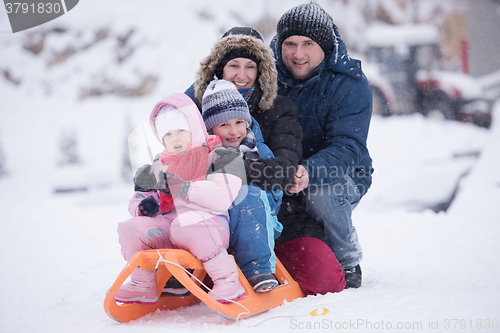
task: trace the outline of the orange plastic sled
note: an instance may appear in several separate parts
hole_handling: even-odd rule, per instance
[[[118,322],[129,322],[157,310],[171,310],[181,307],[195,304],[201,301],[213,310],[230,319],[235,320],[257,314],[278,306],[282,305],[284,301],[291,301],[305,295],[300,289],[298,284],[289,274],[278,259],[275,274],[280,284],[276,289],[260,294],[256,294],[239,268],[239,280],[246,292],[246,296],[233,303],[221,303],[210,297],[200,283],[186,273],[183,268],[194,270],[193,275],[202,282],[206,274],[201,261],[187,251],[176,249],[163,249],[161,250],[150,250],[138,252],[127,264],[107,293],[104,303],[104,309],[107,315]],[[115,294],[128,277],[138,266],[145,271],[157,268],[157,288],[160,295],[167,281],[172,275],[190,291],[191,295],[185,297],[161,296],[156,304],[146,305],[138,303],[122,304],[115,301]]]

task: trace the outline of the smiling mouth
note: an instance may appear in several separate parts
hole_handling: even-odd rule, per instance
[[[307,64],[307,62],[294,62],[295,65],[301,66]]]
[[[234,82],[233,80],[233,83],[237,86],[246,86],[247,84],[248,83]]]
[[[225,141],[233,143],[236,142],[237,142],[241,139],[238,137],[234,137],[230,138],[226,138]]]

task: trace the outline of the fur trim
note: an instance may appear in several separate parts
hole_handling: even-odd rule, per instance
[[[217,66],[228,52],[234,49],[243,49],[252,54],[261,61],[258,67],[259,74],[257,81],[263,93],[259,104],[259,108],[264,111],[271,108],[277,95],[277,73],[275,65],[275,60],[273,56],[272,50],[261,41],[253,37],[244,35],[230,35],[219,40],[213,47],[209,56],[203,59],[199,68],[194,86],[195,90],[195,98],[201,103],[205,91],[208,85],[214,76]]]

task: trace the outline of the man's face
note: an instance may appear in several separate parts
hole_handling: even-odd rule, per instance
[[[299,36],[295,35],[287,38],[282,44],[282,59],[289,72],[297,79],[304,79],[308,78],[314,69],[321,64],[325,57],[325,54],[320,45],[307,36]]]

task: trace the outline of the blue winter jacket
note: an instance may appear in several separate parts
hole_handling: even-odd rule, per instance
[[[324,61],[314,70],[309,78],[304,80],[295,80],[286,68],[282,60],[281,50],[276,46],[276,37],[272,40],[271,45],[277,61],[279,94],[287,96],[296,104],[299,114],[299,121],[303,130],[303,158],[302,165],[309,171],[310,186],[321,186],[335,183],[347,175],[353,178],[362,194],[366,193],[371,184],[372,162],[367,147],[367,137],[372,111],[372,95],[369,83],[361,69],[361,62],[348,56],[347,49],[335,26],[334,30],[336,38],[334,50],[325,55]]]

